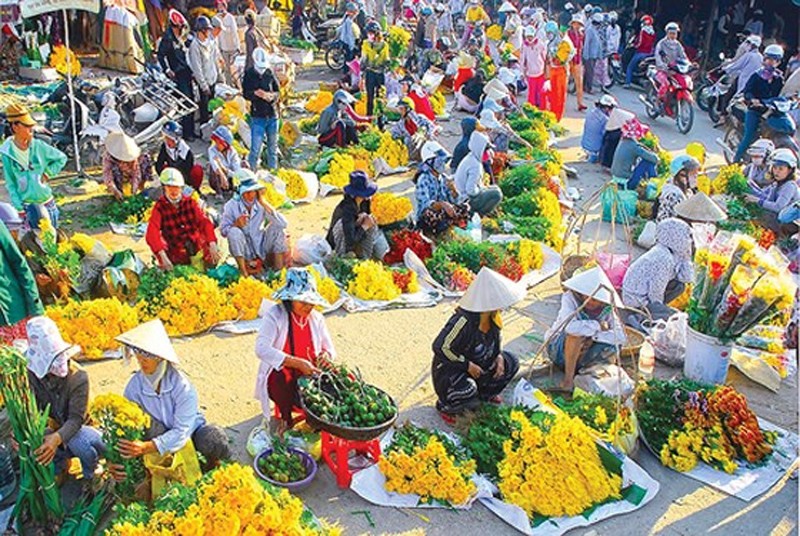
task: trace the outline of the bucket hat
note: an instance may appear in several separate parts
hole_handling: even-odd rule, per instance
[[[349,177],[350,181],[349,184],[344,187],[344,193],[353,197],[359,197],[368,198],[373,196],[378,191],[378,185],[373,181],[371,181],[365,172],[359,170],[350,173]]]
[[[13,123],[17,122],[29,127],[37,124],[31,115],[27,107],[23,105],[14,103],[9,105],[5,112],[8,123]]]
[[[66,357],[71,357],[81,352],[80,347],[64,341],[57,326],[53,320],[43,315],[29,319],[26,326],[28,338],[28,348],[25,354],[28,368],[39,379],[44,378],[56,358],[66,353]]]
[[[305,268],[300,268],[294,267],[287,270],[285,284],[273,294],[273,298],[278,301],[297,301],[313,305],[317,305],[325,307],[331,305],[328,301],[318,293],[315,277]]]

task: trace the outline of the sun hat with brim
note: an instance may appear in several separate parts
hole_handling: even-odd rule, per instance
[[[516,12],[517,8],[510,2],[506,0],[500,7],[498,11],[501,13]]]
[[[504,310],[523,299],[528,291],[524,286],[484,266],[464,294],[458,304],[460,308],[470,312],[477,313]]]
[[[350,183],[344,187],[344,192],[348,195],[355,197],[370,198],[378,191],[378,185],[373,181],[371,181],[365,172],[358,170],[350,173],[349,177]]]
[[[28,369],[40,379],[47,375],[55,359],[65,353],[69,358],[81,352],[81,347],[66,342],[62,337],[55,322],[50,318],[43,316],[30,318],[26,325],[26,329],[28,340],[28,348],[25,353]]]
[[[116,337],[115,340],[134,350],[148,354],[175,364],[179,364],[179,359],[174,349],[164,326],[160,319],[156,319],[139,325],[139,326]]]
[[[483,103],[483,110],[489,110],[493,112],[502,112],[506,109],[495,99],[487,96]]]
[[[577,23],[584,27],[584,24],[585,26],[583,17],[579,14],[573,14],[571,18],[570,23]]]
[[[618,307],[624,307],[622,301],[605,272],[598,266],[576,274],[562,284],[564,287],[588,298],[592,298],[598,301]]]
[[[675,210],[676,215],[686,220],[698,222],[717,222],[726,220],[728,217],[724,210],[712,199],[703,192],[699,192],[677,204]]]
[[[483,109],[479,117],[480,124],[485,127],[490,129],[494,129],[501,128],[502,125],[499,123],[493,111],[488,109]]]
[[[16,104],[10,104],[6,109],[5,113],[8,123],[20,123],[26,126],[34,126],[37,124],[31,115],[27,107],[23,105],[14,103]]]
[[[238,191],[239,195],[249,192],[263,190],[266,186],[254,178],[246,178],[239,181]]]
[[[284,285],[273,294],[273,299],[280,301],[297,301],[317,306],[327,307],[331,305],[326,299],[319,294],[314,276],[305,268],[288,268],[286,275],[286,281]]]
[[[122,132],[110,132],[106,137],[105,143],[105,147],[110,156],[119,161],[126,162],[130,162],[138,159],[141,154],[141,150],[134,139]]]
[[[675,157],[670,164],[670,172],[673,176],[683,169],[687,171],[693,171],[700,168],[700,164],[699,160],[692,156],[688,155],[680,155]]]

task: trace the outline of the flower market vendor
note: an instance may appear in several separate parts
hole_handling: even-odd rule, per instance
[[[622,298],[626,306],[638,309],[646,309],[654,319],[668,318],[673,311],[666,305],[683,293],[686,285],[692,281],[693,271],[692,249],[693,243],[691,226],[684,221],[676,218],[669,218],[658,223],[656,230],[656,245],[634,261],[630,266],[623,279]],[[640,330],[643,315],[635,313],[627,314],[627,323]]]
[[[477,118],[473,116],[466,116],[461,121],[462,136],[454,148],[450,164],[451,171],[455,172],[455,171],[460,163],[469,153],[469,141],[473,132],[477,129],[483,130],[479,124]]]
[[[288,247],[286,235],[287,221],[276,209],[269,205],[264,196],[264,185],[259,182],[253,172],[243,168],[237,173],[238,195],[227,202],[224,207],[220,227],[221,234],[228,239],[230,253],[235,258],[241,274],[246,276],[258,274],[265,268],[280,270],[288,263]]]
[[[421,148],[425,141],[434,134],[437,129],[434,123],[422,115],[415,112],[415,106],[413,101],[408,97],[403,97],[398,104],[398,108],[400,113],[400,119],[392,126],[391,133],[394,138],[402,140],[408,149],[410,161],[419,161]]]
[[[163,186],[163,193],[153,206],[145,238],[161,269],[171,270],[175,264],[187,265],[191,263],[194,256],[201,254],[207,265],[216,265],[221,258],[218,248],[213,224],[197,202],[192,197],[184,195],[183,190],[185,182],[179,171],[173,168],[165,168],[160,175],[160,181]]]
[[[640,141],[650,129],[634,118],[623,124],[621,131],[621,139],[615,150],[611,167],[612,178],[616,181],[626,183],[628,189],[635,190],[643,177],[642,173],[635,173],[636,168],[643,162],[650,163],[653,171],[659,160],[658,154],[645,147]]]
[[[147,152],[142,152],[133,138],[120,131],[108,133],[105,140],[105,149],[103,157],[103,181],[109,193],[113,195],[117,200],[121,200],[126,196],[138,194],[143,190],[147,182],[152,179],[153,169],[151,159]]]
[[[167,167],[178,169],[194,190],[199,192],[203,181],[203,169],[201,165],[195,163],[195,159],[192,151],[188,144],[182,138],[182,129],[176,121],[168,121],[161,129],[163,140],[155,165],[156,172],[160,174]]]
[[[370,122],[370,118],[360,116],[353,111],[352,104],[357,101],[349,92],[340,89],[334,93],[333,102],[321,112],[317,126],[318,140],[320,144],[326,147],[345,147],[349,145],[358,143],[357,125]]]
[[[689,156],[679,156],[672,161],[670,170],[673,175],[663,187],[659,196],[656,211],[656,221],[659,222],[672,217],[676,216],[675,208],[679,204],[691,196],[693,191],[691,184],[696,182],[700,167],[699,160]]]
[[[727,215],[721,206],[720,206],[706,194],[702,192],[698,192],[675,206],[675,213],[676,217],[690,224],[695,223],[717,223],[727,219]]]
[[[422,163],[414,179],[415,189],[417,226],[425,233],[431,235],[438,235],[444,232],[454,225],[458,225],[465,222],[469,217],[469,207],[465,204],[458,204],[456,200],[458,196],[453,180],[444,174],[451,156],[438,142],[429,141],[422,147],[421,154]]]
[[[576,372],[583,368],[599,363],[609,363],[614,360],[617,346],[627,342],[622,322],[614,309],[623,306],[622,302],[602,268],[595,267],[575,275],[563,283],[566,290],[562,296],[560,310],[554,323],[545,335],[548,355],[553,363],[564,369],[564,378],[558,389],[571,393]]]
[[[369,179],[366,173],[362,171],[355,171],[350,173],[350,183],[344,187],[343,198],[334,210],[326,239],[338,256],[353,256],[363,259],[372,259],[381,260],[389,250],[389,245],[371,212],[370,198],[379,190],[377,184]]]
[[[223,428],[207,423],[199,408],[196,390],[184,373],[178,369],[179,360],[161,320],[157,319],[140,325],[116,338],[128,352],[136,357],[139,367],[127,384],[124,391],[125,398],[139,405],[150,417],[151,423],[143,441],[122,439],[119,443],[121,455],[128,457],[139,457],[149,453],[167,454],[179,452],[191,439],[195,449],[205,460],[202,468],[209,470],[230,458],[229,440]]]
[[[219,199],[223,197],[223,192],[230,192],[234,191],[233,177],[242,167],[241,157],[233,146],[234,139],[232,132],[226,127],[220,124],[211,135],[211,144],[208,149],[208,168],[209,184]]]
[[[278,301],[267,310],[258,333],[255,350],[260,362],[256,384],[255,396],[261,403],[263,415],[270,418],[270,400],[274,401],[278,408],[281,419],[279,431],[292,428],[292,410],[299,406],[297,381],[300,377],[317,372],[317,359],[335,357],[335,350],[322,314],[315,310],[316,306],[328,306],[327,301],[318,293],[314,277],[306,268],[290,268],[287,272],[285,285],[272,296]]]
[[[777,215],[785,208],[800,200],[800,190],[797,183],[797,176],[798,158],[790,148],[780,148],[773,152],[770,159],[770,174],[773,182],[766,188],[756,190],[757,194],[750,194],[746,196],[747,201],[756,202],[763,210],[760,219],[762,224],[772,230],[782,235],[790,235],[798,230],[794,223],[782,224],[778,221]]]
[[[61,172],[67,161],[67,157],[64,153],[33,136],[33,132],[36,122],[24,106],[11,103],[6,109],[5,115],[12,134],[0,146],[0,159],[10,202],[31,228],[38,229],[38,221],[46,215],[51,221],[53,227],[57,228],[59,211],[56,205],[52,190],[48,180]]]
[[[604,94],[595,103],[595,108],[587,114],[585,119],[581,141],[581,147],[587,154],[588,162],[595,163],[599,161],[606,126],[611,112],[617,105],[616,99],[612,95]]]
[[[0,223],[0,329],[5,326],[12,326],[26,318],[43,314],[43,305],[38,290],[34,275],[28,263],[18,247],[8,228],[5,223]],[[17,216],[15,211],[11,216]]]
[[[502,192],[496,185],[484,186],[483,182],[484,174],[484,161],[491,163],[491,151],[488,137],[480,132],[472,132],[469,143],[469,154],[463,158],[455,172],[454,179],[459,196],[458,203],[468,202],[472,211],[484,216],[492,212],[502,201]]]
[[[43,315],[28,320],[27,327],[29,346],[26,352],[29,382],[38,407],[48,409],[48,425],[42,445],[35,451],[38,461],[44,465],[55,462],[57,474],[65,471],[71,458],[76,457],[80,460],[84,479],[88,484],[93,477],[99,459],[106,449],[99,431],[87,425],[89,390],[89,378],[87,372],[70,359],[82,350],[64,341],[54,321]]]
[[[483,401],[499,402],[499,394],[515,376],[519,368],[518,358],[510,353],[501,349],[501,323],[500,312],[523,299],[527,293],[524,287],[484,266],[460,300],[458,307],[433,343],[432,382],[438,398],[436,407],[445,421],[452,421],[453,416],[475,408]]]

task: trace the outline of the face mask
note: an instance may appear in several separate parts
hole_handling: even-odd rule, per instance
[[[255,67],[254,65],[255,70],[260,76],[264,74],[266,71],[267,70],[266,67],[261,68],[259,67]]]
[[[69,371],[69,358],[62,353],[53,362],[48,372],[53,375],[58,377],[63,378],[67,376]]]
[[[756,166],[760,166],[764,163],[764,158],[760,156],[752,156],[751,159],[751,163],[752,163]]]

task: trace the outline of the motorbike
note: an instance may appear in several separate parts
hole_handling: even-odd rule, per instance
[[[694,111],[692,90],[693,86],[692,72],[696,71],[697,66],[682,59],[669,67],[667,73],[667,89],[661,98],[658,93],[657,69],[654,64],[649,67],[647,76],[650,83],[646,95],[639,95],[640,100],[644,103],[647,115],[652,119],[656,119],[662,115],[676,120],[678,131],[682,134],[686,134],[692,129],[694,118]]]
[[[767,111],[763,113],[756,138],[766,138],[772,140],[776,148],[789,148],[796,152],[800,151],[800,147],[794,137],[797,130],[797,124],[788,112],[799,107],[797,101],[783,96],[761,101]],[[725,159],[728,164],[732,163],[737,149],[743,136],[744,118],[747,107],[743,97],[733,100],[729,106],[723,137],[715,140],[718,145],[722,148]]]
[[[612,82],[611,86],[615,83],[622,86],[625,82],[625,70],[623,69],[621,56],[618,52],[614,52],[609,58],[608,64],[609,68],[609,78]]]
[[[720,116],[720,109],[719,104],[724,95],[729,91],[733,82],[732,78],[722,70],[722,66],[727,62],[724,53],[720,53],[720,59],[723,62],[718,66],[707,71],[701,78],[695,88],[695,99],[700,109],[709,113],[709,116],[713,123],[718,123]]]
[[[627,67],[636,52],[636,47],[634,46],[636,39],[636,35],[632,35],[621,55],[619,55],[620,66],[619,75],[615,71],[615,75],[620,77],[614,81],[621,85],[625,83]],[[650,65],[654,64],[655,59],[651,56],[640,61],[636,68],[633,72],[632,83],[646,88],[647,82],[647,73]]]

